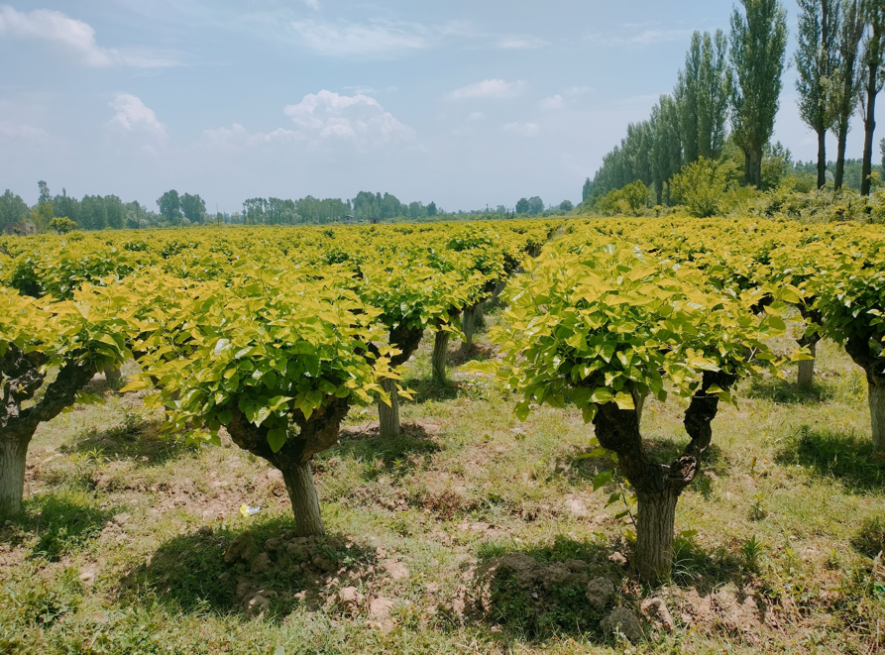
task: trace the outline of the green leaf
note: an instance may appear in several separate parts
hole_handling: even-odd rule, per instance
[[[281,429],[273,429],[268,431],[267,439],[270,446],[274,453],[279,452],[285,443],[287,438],[287,434],[285,430]]]
[[[595,476],[593,480],[593,490],[596,491],[603,486],[607,485],[611,481],[613,477],[613,473],[611,470],[607,470],[600,473]]]

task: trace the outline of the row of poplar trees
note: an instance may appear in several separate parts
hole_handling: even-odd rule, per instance
[[[669,203],[669,180],[685,166],[701,158],[716,160],[724,150],[730,122],[732,140],[744,155],[746,184],[761,187],[763,155],[773,133],[782,87],[782,74],[786,65],[787,13],[779,0],[739,0],[743,11],[736,7],[732,15],[730,36],[696,32],[672,94],[661,96],[647,121],[628,125],[627,136],[605,158],[591,185],[585,185],[585,198],[590,189],[597,196],[639,180],[654,189],[658,204]],[[885,43],[885,0],[799,0],[799,46],[795,56],[800,116],[819,135],[818,187],[826,185],[826,133],[832,129],[838,137],[838,154],[834,185],[839,190],[844,179],[846,141],[853,111],[860,109],[865,127],[862,192],[868,196],[871,182],[875,100],[885,81],[882,66]]]

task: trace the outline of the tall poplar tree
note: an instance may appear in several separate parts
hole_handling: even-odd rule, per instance
[[[838,40],[840,15],[840,0],[797,0],[800,12],[799,21],[798,47],[795,58],[798,75],[796,86],[799,96],[798,105],[801,119],[816,132],[818,140],[817,181],[818,189],[826,186],[826,133],[836,125],[832,89],[833,76],[839,65]]]
[[[772,136],[781,92],[787,40],[786,11],[778,0],[739,0],[744,9],[743,15],[735,8],[731,20],[731,43],[730,56],[734,71],[735,82],[732,95],[732,121],[735,141],[745,155],[745,182],[761,188],[763,151]]]
[[[834,186],[837,191],[843,186],[847,137],[850,127],[850,119],[854,109],[856,100],[861,88],[859,45],[865,29],[864,12],[861,0],[842,0],[842,15],[838,46],[839,52],[839,65],[836,71],[836,78],[833,90],[834,94],[837,138],[838,137],[836,168],[834,176]]]
[[[670,204],[670,198],[669,187],[671,178],[681,170],[683,159],[683,151],[681,137],[681,128],[678,108],[676,103],[669,95],[663,95],[652,111],[650,122],[653,138],[652,154],[651,158],[654,187],[658,205]]]
[[[728,106],[728,99],[731,77],[727,62],[727,38],[720,29],[712,36],[708,33],[695,32],[686,59],[685,68],[679,72],[678,82],[673,94],[679,108],[686,163],[691,163],[701,157],[714,159],[718,157],[724,147]]]
[[[864,124],[865,133],[862,166],[861,194],[866,196],[870,195],[871,185],[872,163],[875,122],[875,106],[878,93],[882,90],[884,81],[882,66],[885,55],[885,0],[864,0],[864,19],[868,27],[862,50],[861,65],[865,70],[866,75],[859,97]]]

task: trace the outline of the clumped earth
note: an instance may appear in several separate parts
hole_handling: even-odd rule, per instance
[[[633,528],[621,502],[606,507],[610,495],[625,491],[618,479],[593,493],[592,480],[611,460],[585,457],[593,431],[574,410],[539,409],[525,425],[513,418],[512,402],[480,378],[457,370],[466,360],[495,356],[480,334],[472,355],[452,343],[452,382],[444,387],[430,384],[429,343],[409,363],[407,382],[415,391],[415,402],[402,402],[403,433],[395,439],[379,438],[375,409],[353,410],[338,444],[314,464],[328,534],[323,538],[296,538],[280,473],[224,440],[221,447],[194,448],[160,435],[161,417],[145,411],[140,394],[120,394],[99,378],[92,385],[104,403],[80,406],[41,428],[29,453],[26,518],[0,526],[0,653],[329,653],[856,653],[885,652],[885,465],[872,461],[864,376],[834,344],[821,344],[817,385],[808,393],[781,379],[743,385],[739,408],[727,407],[716,417],[712,462],[679,502],[677,556],[672,578],[656,588],[637,583],[628,572]],[[650,402],[642,426],[662,459],[678,452],[686,440],[681,424],[683,405]]]

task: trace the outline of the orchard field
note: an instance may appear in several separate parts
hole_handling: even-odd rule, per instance
[[[0,240],[0,517],[0,652],[19,653],[876,653],[885,648],[885,382],[881,312],[885,311],[885,235],[879,226],[669,218],[656,219],[550,220],[366,227],[221,229],[102,233]]]

